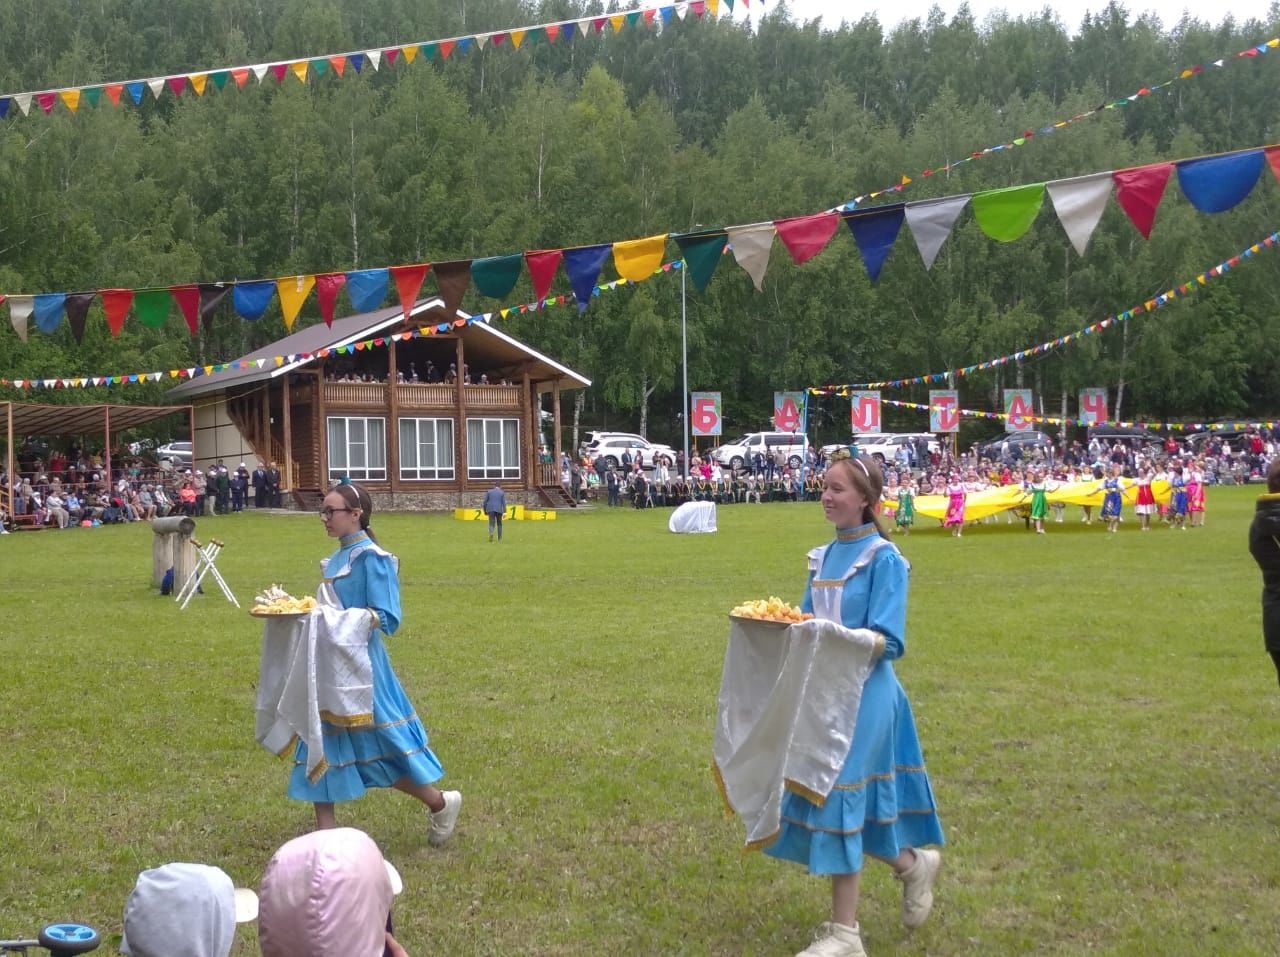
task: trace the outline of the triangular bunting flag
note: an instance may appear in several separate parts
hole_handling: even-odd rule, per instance
[[[519,278],[524,257],[518,253],[499,257],[491,257],[475,260],[471,263],[471,277],[477,290],[481,295],[491,298],[504,298],[510,294]]]
[[[438,47],[440,54],[442,60],[448,60],[455,46],[455,42],[451,40],[445,40],[439,42]]]
[[[34,317],[38,330],[47,335],[54,333],[62,321],[66,297],[63,293],[43,294],[34,296]]]
[[[304,302],[315,284],[315,275],[300,275],[298,276],[281,278],[277,280],[277,290],[281,303],[281,309],[287,331],[292,332],[293,326]]]
[[[386,268],[346,272],[346,291],[356,313],[368,312],[379,307],[386,298],[390,274]]]
[[[251,72],[246,68],[238,68],[231,70],[231,75],[235,82],[237,87],[243,89]]]
[[[959,214],[969,200],[969,195],[963,195],[907,204],[905,208],[905,217],[923,261],[926,270],[931,269],[942,246],[950,235]]]
[[[366,52],[367,60],[370,66],[376,71],[379,70],[381,58],[381,50],[371,50]]]
[[[750,276],[757,291],[762,291],[762,283],[768,267],[775,227],[771,222],[746,226],[732,227],[727,229],[728,241],[733,250],[736,261]]]
[[[159,100],[162,94],[166,82],[164,77],[150,79],[145,81],[147,86],[151,90],[154,99]]]
[[[347,58],[353,68],[359,73],[361,72],[365,58],[363,54],[357,53],[349,54]]]
[[[250,67],[259,84],[261,84],[269,68],[269,64],[257,64]]]
[[[167,78],[167,84],[176,98],[180,98],[185,89],[186,83],[186,76],[172,76]]]
[[[904,216],[905,204],[894,204],[846,214],[845,220],[857,246],[871,282],[875,283],[900,231]]]
[[[104,90],[113,106],[119,106],[120,98],[121,94],[124,90],[124,84],[111,84],[104,87]]]
[[[1176,164],[1181,188],[1193,206],[1202,213],[1224,212],[1239,204],[1252,190],[1261,174],[1266,159],[1262,150],[1250,151],[1183,161]]]
[[[348,279],[344,273],[333,273],[315,276],[318,304],[323,318],[327,326],[331,327],[334,316],[336,300],[339,292]]]
[[[563,257],[563,250],[543,250],[541,251],[528,251],[524,255],[533,284],[535,298],[539,300],[545,299]]]
[[[222,91],[225,87],[227,82],[230,77],[230,70],[221,70],[213,72],[210,76],[214,86],[217,90]]]
[[[329,62],[337,76],[341,78],[343,76],[347,60],[344,56],[335,56],[329,58]]]
[[[472,271],[472,260],[461,260],[433,264],[438,289],[444,302],[445,315],[452,319],[460,307],[465,293],[471,281]]]
[[[633,282],[638,282],[650,278],[661,264],[666,245],[667,233],[642,239],[613,243],[613,253],[615,266],[620,276]]]
[[[820,252],[830,241],[839,223],[838,214],[831,212],[777,220],[773,222],[778,234],[797,265],[802,265]]]
[[[1100,220],[1111,194],[1113,181],[1111,173],[1097,173],[1091,175],[1050,182],[1046,187],[1060,221],[1078,255],[1084,256],[1090,239]]]
[[[200,315],[200,292],[198,286],[194,285],[170,286],[169,292],[172,299],[178,306],[188,326],[190,335],[197,335]]]
[[[88,102],[90,106],[96,108],[100,101],[101,95],[103,91],[103,87],[89,87],[84,90],[85,98]],[[0,110],[0,116],[3,116],[3,112]]]
[[[224,283],[203,283],[198,285],[200,293],[200,315],[205,333],[211,332],[214,318],[218,309],[228,293],[230,286]]]
[[[51,112],[57,100],[57,94],[53,92],[42,92],[36,94],[36,100],[43,111],[47,114]]]
[[[400,52],[400,48],[389,48],[382,51],[386,63],[389,67],[394,65],[394,61]]]
[[[610,244],[600,244],[592,246],[572,248],[564,250],[564,265],[566,273],[577,298],[579,314],[584,313],[588,306],[598,277],[604,263],[612,248]]]
[[[158,329],[163,328],[169,314],[172,298],[168,288],[161,289],[148,289],[135,291],[134,305],[135,313],[139,322],[147,328]]]
[[[723,229],[707,232],[699,232],[672,236],[682,252],[683,261],[689,272],[689,279],[700,293],[705,291],[723,255],[724,250],[728,242],[728,235]]]
[[[289,63],[282,62],[270,64],[269,69],[272,74],[276,79],[278,84],[283,83],[285,77],[289,69]]]
[[[126,317],[134,298],[134,292],[130,289],[108,289],[99,291],[102,301],[109,329],[113,337],[118,337],[123,327]]]
[[[402,308],[405,320],[409,319],[411,311],[416,301],[418,293],[428,271],[431,267],[429,263],[424,263],[391,267],[389,271],[394,280]]]
[[[300,83],[306,84],[309,63],[305,59],[292,63],[290,69]]]
[[[1037,216],[1042,205],[1045,189],[1043,183],[1039,183],[975,193],[972,197],[975,218],[980,228],[988,237],[1000,242],[1010,242],[1018,239],[1027,232]]]
[[[189,79],[192,87],[198,96],[203,96],[209,76],[207,73],[199,73],[195,74],[190,74]]]
[[[77,111],[82,92],[78,89],[68,89],[60,92],[59,97],[70,112],[74,113]]]
[[[86,325],[87,313],[96,295],[93,291],[66,295],[65,310],[71,330],[77,344],[82,344]]]
[[[269,280],[236,283],[233,288],[233,307],[246,321],[258,321],[264,314],[276,292],[275,283]]]
[[[322,58],[317,58],[309,61],[311,69],[318,78],[323,76],[328,72],[330,65],[329,60]]]
[[[410,45],[401,48],[401,53],[405,61],[406,65],[411,65],[419,52],[420,47],[415,45]]]
[[[13,95],[13,100],[18,106],[24,116],[28,115],[32,99],[32,94],[28,93],[21,93]]]
[[[626,21],[625,16],[621,15],[614,15],[609,17],[609,21],[613,28],[615,34],[620,33]]]
[[[1145,240],[1149,238],[1155,216],[1172,170],[1172,164],[1165,163],[1116,171],[1112,175],[1116,188],[1116,199]]]
[[[523,30],[512,30],[510,36],[513,48],[518,50],[524,41],[527,32]]]

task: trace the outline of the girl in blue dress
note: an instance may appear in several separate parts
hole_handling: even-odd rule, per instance
[[[1099,486],[1100,491],[1104,492],[1104,496],[1101,516],[1107,523],[1107,530],[1114,533],[1118,531],[1118,526],[1121,519],[1123,483],[1121,478],[1122,474],[1121,466],[1115,465],[1112,471],[1112,475]]]
[[[323,564],[324,582],[321,591],[345,609],[367,609],[372,615],[368,648],[373,680],[373,724],[347,728],[324,720],[322,724],[326,769],[314,784],[307,779],[307,747],[299,741],[288,789],[289,798],[314,803],[317,828],[337,827],[334,803],[359,798],[369,787],[392,787],[419,799],[429,810],[428,842],[442,845],[454,832],[462,800],[459,791],[442,791],[433,785],[445,772],[428,745],[427,733],[393,671],[383,639],[398,629],[401,613],[397,559],[378,545],[368,525],[373,506],[367,491],[344,480],[326,495],[320,513],[328,535],[339,539],[340,549]]]
[[[805,865],[814,874],[832,877],[832,917],[819,927],[813,944],[798,957],[864,957],[857,917],[864,854],[886,862],[903,885],[902,921],[910,929],[923,924],[933,904],[933,887],[941,865],[941,853],[921,847],[945,842],[908,699],[891,664],[904,653],[908,564],[881,529],[871,509],[883,490],[881,472],[873,461],[845,454],[828,465],[822,501],[825,515],[837,528],[837,540],[810,553],[810,572],[802,607],[819,617],[838,620],[848,628],[870,628],[884,636],[884,652],[865,683],[850,747],[834,788],[821,807],[800,794],[787,792],[781,808],[782,827],[776,842],[765,850],[769,855]]]

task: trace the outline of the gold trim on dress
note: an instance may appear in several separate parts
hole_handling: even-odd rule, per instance
[[[352,727],[338,727],[331,730],[322,729],[322,734],[334,735],[346,731],[368,731],[381,730],[401,726],[412,722],[418,720],[416,712],[407,717],[396,721],[379,724],[375,724],[371,723],[364,725]]]
[[[319,713],[322,721],[345,728],[372,728],[374,720],[373,712],[351,715],[338,715],[326,709],[321,709]]]
[[[732,818],[736,813],[728,796],[726,787],[720,770],[717,764],[713,760],[712,765],[712,772],[725,808],[725,818]]]
[[[873,535],[878,534],[878,530],[874,524],[869,524],[856,529],[837,530],[837,541],[842,542],[853,542]]]
[[[763,838],[748,842],[741,851],[741,855],[744,856],[753,852],[761,851],[775,842],[781,834],[780,828],[769,835]]]
[[[789,778],[784,779],[784,780],[784,788],[792,793],[796,794],[820,808],[824,806],[827,797]]]
[[[284,758],[289,751],[295,749],[300,737],[295,733],[290,739],[288,743],[276,753],[277,757]]]
[[[362,764],[370,764],[380,761],[407,757],[428,751],[428,747],[424,746],[406,751],[383,754],[371,758],[336,764],[325,763],[326,768],[341,769]],[[295,760],[295,766],[305,766],[305,762]]]
[[[315,769],[307,773],[307,777],[310,784],[315,785],[320,779],[326,773],[330,766],[326,760],[322,757]]]

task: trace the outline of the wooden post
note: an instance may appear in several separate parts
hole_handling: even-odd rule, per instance
[[[558,378],[552,381],[554,429],[553,462],[553,475],[557,477],[557,482],[561,473],[562,448],[561,437],[561,414],[560,391],[560,381]]]
[[[389,337],[388,342],[388,374],[387,379],[389,420],[386,439],[387,449],[387,476],[390,488],[391,507],[395,507],[395,493],[399,486],[399,400],[397,374],[398,369],[395,337]]]
[[[525,420],[528,433],[526,441],[525,468],[525,489],[531,491],[535,488],[535,467],[537,447],[537,412],[530,392],[531,386],[529,371],[529,362],[524,362],[522,376],[522,405],[525,411]]]
[[[16,458],[14,444],[13,413],[13,402],[6,403],[7,411],[7,435],[6,472],[8,483],[8,490],[10,509],[12,511],[13,494],[15,487],[20,485],[16,473]]]
[[[321,358],[319,366],[319,394],[317,404],[317,412],[319,436],[318,447],[318,480],[319,488],[322,494],[328,489],[330,483],[328,461],[327,432],[327,417],[325,401],[326,382],[324,373],[326,360]]]
[[[192,543],[195,526],[194,521],[187,516],[186,520],[190,522],[190,531],[184,533],[181,526],[171,536],[171,564],[174,571],[173,588],[175,596],[190,576],[196,563],[195,548]],[[157,521],[170,521],[167,517]]]
[[[289,381],[290,373],[285,373],[282,377],[282,413],[283,425],[284,465],[282,480],[282,492],[290,492],[293,487],[292,479],[293,471],[291,412],[291,385]]]
[[[111,478],[110,437],[110,405],[104,406],[104,469],[108,491],[112,490],[113,484]]]
[[[462,338],[460,334],[456,340],[456,377],[455,381],[459,439],[458,446],[459,456],[457,467],[458,487],[460,491],[465,491],[469,488],[468,477],[468,453],[467,426],[464,381],[465,356]]]
[[[174,564],[174,545],[179,536],[189,540],[195,531],[195,520],[188,516],[169,516],[152,520],[151,524],[153,531],[153,584],[160,586],[166,573]],[[175,588],[181,588],[179,583]]]

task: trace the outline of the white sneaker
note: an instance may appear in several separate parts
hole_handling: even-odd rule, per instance
[[[429,844],[433,846],[440,846],[447,842],[454,832],[462,804],[462,794],[458,791],[443,791],[445,806],[439,811],[431,812],[428,839]]]
[[[908,928],[913,929],[922,925],[930,914],[933,904],[933,895],[932,890],[941,866],[941,856],[938,851],[927,849],[914,849],[916,860],[912,867],[902,874],[894,876],[903,883],[902,922]]]
[[[848,926],[832,922],[825,922],[815,931],[813,944],[800,953],[796,957],[867,957],[862,945],[858,925]]]

